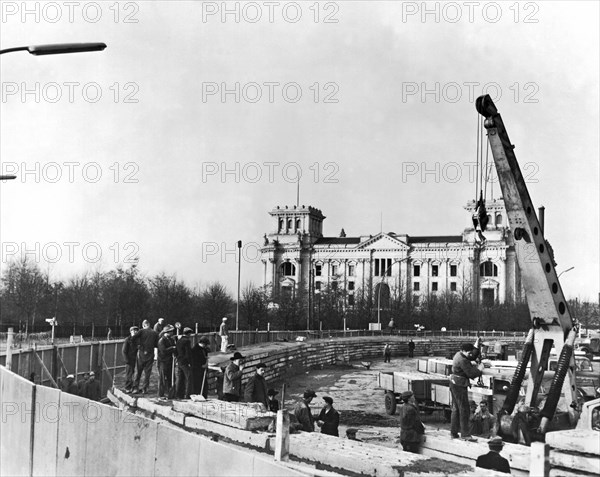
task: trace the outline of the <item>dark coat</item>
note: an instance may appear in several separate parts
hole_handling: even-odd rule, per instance
[[[235,363],[231,362],[227,367],[224,374],[223,393],[227,394],[231,394],[237,396],[241,396],[242,392],[241,385],[243,372]]]
[[[401,442],[414,443],[418,443],[421,441],[421,437],[424,433],[424,427],[422,423],[418,409],[412,403],[403,403],[399,410],[401,431],[400,436]]]
[[[203,394],[207,394],[208,384],[205,380],[205,374],[207,370],[205,367],[208,361],[208,351],[198,343],[192,347],[191,354],[192,392],[192,394],[200,394],[202,390]],[[204,381],[204,390],[201,389]]]
[[[482,371],[472,364],[470,360],[459,351],[453,356],[452,372],[451,381],[457,385],[466,387],[470,385],[469,379],[473,379],[482,375]]]
[[[180,366],[186,366],[191,364],[191,357],[192,347],[190,338],[185,335],[178,340],[176,345],[177,357],[177,364]]]
[[[267,393],[268,391],[267,385],[264,377],[259,375],[255,373],[249,380],[245,386],[244,399],[245,402],[256,402],[261,403],[265,405],[266,409],[269,409],[269,405]]]
[[[331,408],[329,412],[326,412],[325,406],[321,411],[319,415],[318,420],[325,422],[321,427],[321,433],[334,436],[339,437],[339,432],[338,430],[340,417],[338,411],[333,408]]]
[[[135,364],[137,356],[137,344],[132,336],[128,336],[125,340],[122,347],[122,354],[127,364]]]
[[[171,338],[167,336],[163,335],[158,341],[158,362],[164,363],[171,366],[173,355],[176,350],[175,344]]]
[[[153,329],[149,328],[144,328],[135,335],[134,340],[138,345],[138,356],[142,362],[146,362],[154,359],[154,348],[157,348],[158,344],[158,334]]]
[[[85,384],[84,388],[85,398],[95,401],[100,401],[102,396],[100,382],[95,379],[91,379]]]
[[[276,413],[280,409],[278,400],[274,398],[274,399],[268,401],[268,410]]]
[[[491,451],[486,454],[479,456],[476,461],[476,466],[482,468],[488,469],[510,474],[510,466],[508,460],[500,455],[499,452]]]

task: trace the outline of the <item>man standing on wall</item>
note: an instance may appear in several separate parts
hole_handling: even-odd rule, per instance
[[[227,322],[227,317],[223,317],[221,325],[220,324],[219,334],[221,338],[221,352],[227,352],[229,333]]]
[[[458,433],[460,429],[462,439],[469,441],[477,441],[471,436],[470,429],[470,409],[468,397],[468,388],[470,385],[470,380],[481,376],[484,368],[485,367],[483,363],[478,366],[474,366],[470,361],[470,357],[475,348],[472,343],[463,343],[460,350],[453,356],[452,372],[449,385],[452,398],[451,431],[451,438],[459,438]]]
[[[126,364],[125,393],[131,393],[133,389],[133,378],[136,364],[137,352],[137,345],[134,341],[134,338],[139,329],[136,325],[130,328],[130,335],[125,340],[122,347],[122,355]]]
[[[177,355],[177,368],[176,389],[177,397],[181,399],[189,399],[191,390],[191,352],[192,348],[190,336],[193,332],[191,328],[187,327],[183,329],[183,336],[178,340],[176,345]]]
[[[171,337],[171,335],[175,329],[172,325],[167,325],[162,330],[162,335],[158,342],[158,357],[157,361],[159,372],[159,381],[158,394],[159,400],[166,400],[166,397],[172,397],[171,389],[172,379],[173,356],[176,351],[176,347]]]
[[[224,374],[223,393],[223,400],[231,402],[238,402],[242,393],[241,388],[242,378],[244,366],[243,367],[242,360],[246,358],[240,353],[236,351],[230,359],[231,363],[227,367]]]
[[[261,403],[265,405],[266,410],[269,410],[268,389],[264,376],[266,369],[266,365],[263,363],[257,363],[255,373],[248,381],[245,386],[244,399],[245,402],[252,402]]]
[[[139,393],[139,387],[142,371],[144,372],[144,381],[142,391],[145,395],[148,391],[150,377],[154,360],[155,349],[158,347],[158,334],[151,328],[148,320],[144,320],[142,324],[142,329],[135,335],[134,340],[138,345],[137,370],[134,386],[134,392]]]

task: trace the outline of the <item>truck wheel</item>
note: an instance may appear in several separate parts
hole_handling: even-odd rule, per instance
[[[385,393],[385,409],[387,414],[390,415],[394,415],[396,410],[396,397],[394,393],[389,391]]]

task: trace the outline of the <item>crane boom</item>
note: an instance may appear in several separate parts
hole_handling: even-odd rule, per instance
[[[577,326],[571,315],[557,276],[552,252],[545,239],[526,185],[502,119],[489,95],[483,95],[476,99],[476,109],[485,119],[484,123],[496,168],[511,231],[514,238],[517,260],[531,318],[532,338],[531,368],[526,397],[527,404],[532,407],[538,406],[537,399],[550,353],[553,347],[560,357],[559,364],[563,368],[556,371],[541,417],[540,432],[544,432],[558,410],[568,414],[571,421],[576,419],[572,406],[576,399],[576,390],[572,352]]]

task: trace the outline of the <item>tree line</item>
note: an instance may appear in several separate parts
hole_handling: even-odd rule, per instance
[[[8,264],[0,279],[0,328],[4,331],[10,326],[21,332],[39,332],[51,329],[45,319],[57,317],[59,337],[80,334],[89,336],[91,327],[96,327],[98,337],[110,327],[114,336],[125,336],[129,327],[148,318],[153,324],[161,316],[169,323],[179,322],[202,332],[217,331],[223,316],[229,316],[231,325],[235,327],[236,301],[224,285],[217,281],[192,289],[174,275],[160,274],[148,276],[141,271],[136,263],[104,272],[99,271],[80,274],[65,280],[54,280],[34,262],[25,258]],[[427,330],[447,329],[525,331],[530,327],[530,318],[526,303],[499,304],[483,307],[472,301],[470,290],[421,296],[418,303],[401,289],[387,289],[382,293],[368,289],[345,290],[332,285],[311,293],[303,292],[283,293],[249,283],[241,291],[239,310],[239,330],[285,330],[324,329],[368,329],[370,323],[379,321],[384,329],[393,316],[396,329],[413,330],[417,326]],[[576,299],[569,302],[571,311],[584,327],[600,328],[598,304]]]

